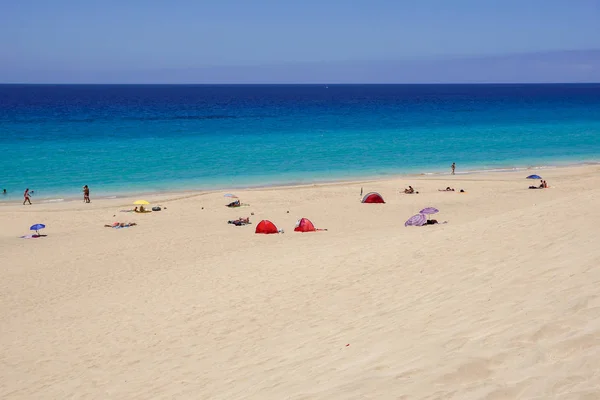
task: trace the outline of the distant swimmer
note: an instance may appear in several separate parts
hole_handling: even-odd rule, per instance
[[[455,173],[456,166],[454,162],[453,162],[451,166],[451,172],[452,170],[451,174],[454,175]]]
[[[7,190],[5,189],[3,189],[3,194],[6,195],[7,194]]]
[[[27,201],[30,206],[32,204],[30,200],[29,188],[27,188],[24,193],[24,200],[23,205],[25,205]]]

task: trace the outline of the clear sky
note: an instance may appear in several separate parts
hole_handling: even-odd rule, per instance
[[[418,74],[426,62],[431,67],[447,61],[464,72],[446,79],[470,81],[473,75],[480,81],[502,81],[508,77],[485,75],[481,62],[472,63],[473,58],[491,60],[511,58],[513,63],[525,63],[523,77],[511,75],[512,79],[528,81],[539,54],[548,63],[560,63],[560,71],[546,79],[570,81],[600,80],[600,0],[234,0],[118,0],[0,0],[0,82],[180,82],[183,77],[192,83],[286,81],[330,81],[332,68],[343,72],[346,80],[370,82],[439,81],[440,72],[433,68],[428,75]],[[577,65],[569,65],[570,51],[577,51]],[[300,73],[302,68],[310,69],[311,77]],[[412,74],[399,74],[397,68]]]

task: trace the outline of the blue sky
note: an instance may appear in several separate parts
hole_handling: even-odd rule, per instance
[[[529,81],[537,79],[549,81],[600,81],[600,0],[410,0],[319,0],[288,1],[284,0],[153,1],[0,0],[0,82],[162,82],[190,83],[243,82],[330,82],[333,70],[339,70],[345,81],[357,82],[472,81]],[[501,70],[489,71],[497,59],[512,63],[510,76]],[[449,63],[456,72],[442,79],[440,64]],[[534,69],[543,63],[546,72],[536,76]],[[312,75],[299,73],[303,69]]]

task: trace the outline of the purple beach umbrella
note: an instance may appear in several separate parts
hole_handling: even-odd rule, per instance
[[[427,207],[420,211],[421,214],[434,214],[439,212],[439,210],[433,207]]]
[[[410,226],[422,226],[426,224],[427,220],[427,216],[424,214],[419,213],[415,215],[408,219],[405,223],[405,227]]]

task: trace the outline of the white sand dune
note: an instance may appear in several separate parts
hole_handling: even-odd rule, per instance
[[[392,180],[236,191],[248,208],[228,209],[222,192],[192,195],[157,195],[147,199],[168,209],[144,215],[120,212],[132,199],[92,200],[91,205],[76,202],[0,206],[0,399],[600,399],[600,323],[599,166],[541,170],[552,189],[528,191],[523,172],[398,178]],[[442,210],[434,217],[449,224],[404,228],[404,220],[428,205]],[[254,228],[261,219],[269,219],[286,232],[279,235],[254,235]],[[298,218],[306,217],[328,232],[298,233],[292,231]],[[384,205],[360,204],[360,189],[380,192],[388,203]],[[46,223],[45,238],[20,240],[32,223]],[[236,227],[225,222],[251,213],[252,226]],[[139,226],[117,230],[102,225],[126,220],[138,222]],[[410,184],[421,192],[417,195],[399,194],[399,189]],[[463,194],[436,191],[449,185],[468,192]]]

